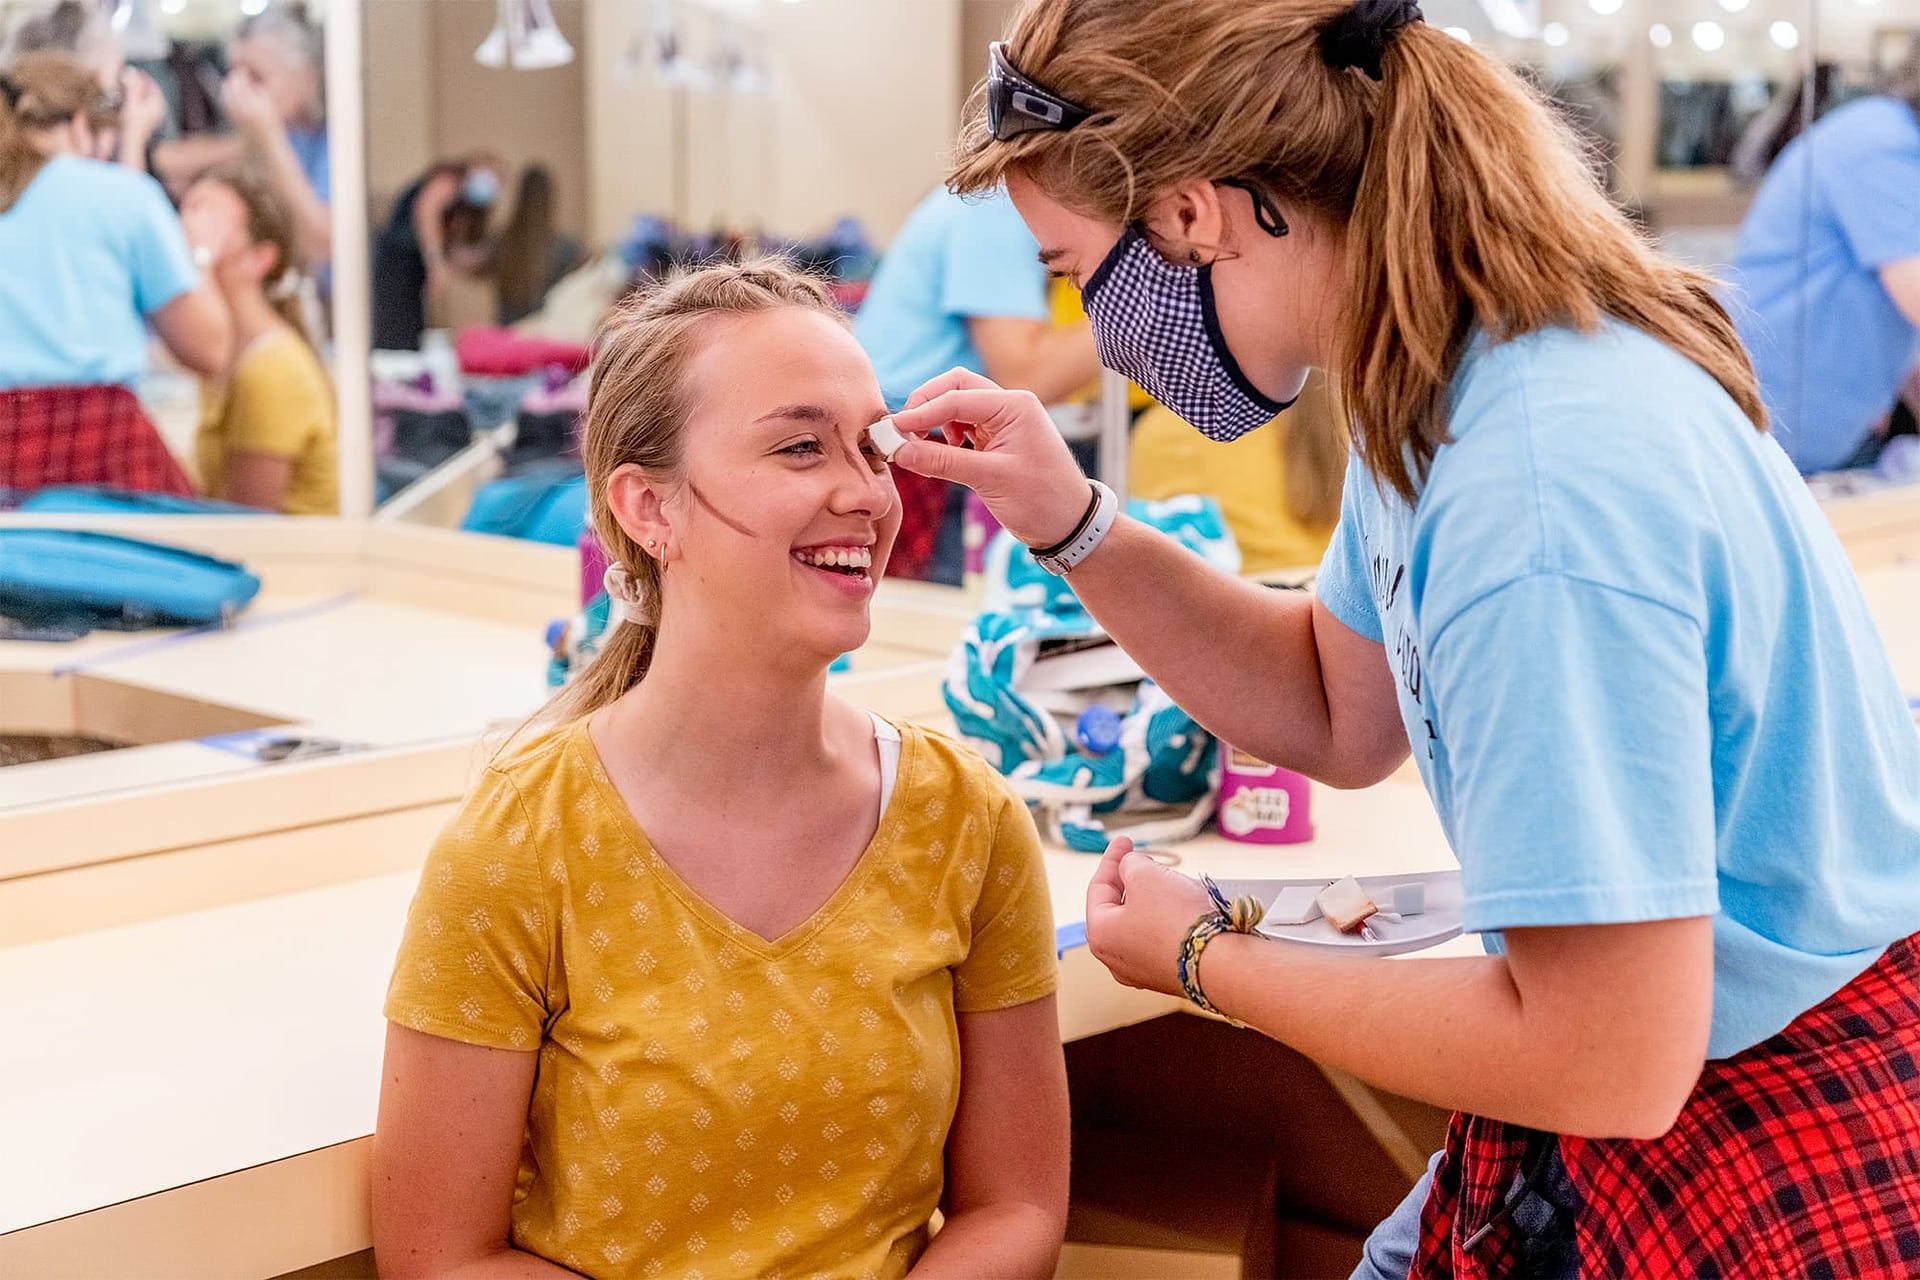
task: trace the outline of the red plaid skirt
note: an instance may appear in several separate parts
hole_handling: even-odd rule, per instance
[[[191,496],[193,486],[131,391],[119,384],[0,390],[0,489],[30,491],[53,485],[82,484]]]
[[[1606,1277],[1920,1277],[1920,935],[1897,942],[1866,972],[1776,1036],[1729,1059],[1710,1062],[1673,1130],[1653,1142],[1553,1137],[1478,1117],[1455,1115],[1422,1215],[1421,1244],[1409,1280],[1526,1275],[1536,1243],[1507,1204],[1522,1183],[1523,1156],[1556,1143],[1571,1192],[1571,1237],[1580,1275]]]

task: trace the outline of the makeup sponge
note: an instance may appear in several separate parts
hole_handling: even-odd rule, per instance
[[[867,430],[870,439],[877,450],[890,462],[904,444],[907,438],[896,429],[891,418],[884,417],[869,426]]]

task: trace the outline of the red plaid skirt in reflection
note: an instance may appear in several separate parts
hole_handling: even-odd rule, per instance
[[[193,487],[131,391],[120,385],[87,385],[0,390],[0,489],[30,491],[53,485],[89,484],[191,497]]]
[[[1920,1277],[1920,957],[1914,936],[1896,943],[1866,972],[1777,1035],[1727,1060],[1711,1061],[1672,1131],[1653,1142],[1553,1137],[1477,1117],[1455,1115],[1422,1215],[1421,1243],[1410,1280],[1528,1275],[1539,1241],[1509,1204],[1524,1200],[1523,1163],[1557,1143],[1579,1275],[1601,1277]]]

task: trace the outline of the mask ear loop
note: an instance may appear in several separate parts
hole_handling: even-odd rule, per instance
[[[1271,237],[1278,238],[1288,235],[1290,228],[1267,192],[1257,184],[1247,179],[1230,178],[1219,180],[1219,185],[1231,187],[1245,192],[1251,197],[1256,224]]]

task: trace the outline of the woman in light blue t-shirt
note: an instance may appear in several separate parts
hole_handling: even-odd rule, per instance
[[[895,462],[971,486],[1174,699],[1234,746],[1339,787],[1371,786],[1413,756],[1462,869],[1465,929],[1484,936],[1489,955],[1374,964],[1241,932],[1254,913],[1220,909],[1201,885],[1118,844],[1093,878],[1086,928],[1092,950],[1122,982],[1188,996],[1377,1086],[1456,1111],[1435,1169],[1370,1243],[1361,1275],[1915,1275],[1920,1260],[1920,739],[1842,548],[1772,436],[1749,360],[1708,279],[1658,255],[1608,202],[1549,107],[1497,61],[1423,23],[1413,0],[1164,0],[1150,9],[1099,0],[1029,0],[993,55],[983,106],[963,133],[951,185],[964,194],[1004,182],[1049,267],[1080,285],[1101,357],[1212,438],[1233,439],[1271,420],[1318,366],[1339,385],[1355,447],[1340,519],[1311,599],[1231,580],[1134,520],[1079,474],[1037,401],[961,371],[932,380],[893,419],[902,433],[965,438],[971,449],[911,439]]]
[[[153,470],[167,471],[165,454],[126,391],[146,369],[148,323],[180,362],[197,373],[212,374],[225,366],[230,338],[228,314],[216,291],[195,269],[177,218],[153,179],[92,158],[96,131],[112,125],[112,112],[93,73],[62,55],[38,52],[21,59],[0,78],[0,279],[0,485],[18,489],[65,482],[120,481],[138,487],[178,488],[178,483],[140,483]],[[153,455],[153,469],[129,460],[129,449]]]

